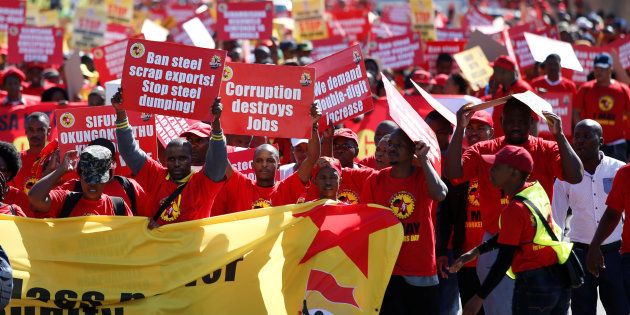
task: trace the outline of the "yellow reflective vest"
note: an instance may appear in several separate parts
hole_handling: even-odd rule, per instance
[[[569,242],[554,241],[549,234],[540,219],[535,210],[526,204],[525,205],[530,211],[536,223],[536,232],[533,241],[534,244],[545,246],[551,246],[558,258],[558,261],[561,265],[565,263],[570,255],[573,244]],[[544,218],[548,218],[551,214],[551,207],[549,199],[544,189],[537,180],[531,185],[515,195],[527,199],[538,208]],[[552,228],[558,240],[560,240],[562,232],[559,226],[554,222],[552,222]],[[511,268],[507,271],[507,275],[514,279],[516,277]],[[501,216],[499,219],[499,227],[501,227]]]

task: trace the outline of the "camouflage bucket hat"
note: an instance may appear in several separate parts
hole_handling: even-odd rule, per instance
[[[93,145],[85,148],[81,153],[77,168],[80,170],[80,177],[89,184],[107,183],[110,179],[110,173],[109,171],[112,165],[112,156],[110,150],[102,146],[97,145]]]

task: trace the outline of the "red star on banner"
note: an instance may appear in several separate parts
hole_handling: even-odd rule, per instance
[[[300,263],[304,263],[317,254],[338,245],[367,278],[368,269],[369,237],[371,233],[399,224],[399,220],[388,210],[364,205],[350,205],[340,204],[338,205],[321,205],[306,212],[293,215],[297,217],[309,217],[318,228],[318,231],[306,252]]]

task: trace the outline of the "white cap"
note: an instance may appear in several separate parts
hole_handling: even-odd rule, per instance
[[[299,144],[304,143],[308,144],[308,139],[292,138],[291,139],[291,143],[293,147],[297,147]]]
[[[584,17],[581,17],[576,20],[576,24],[579,28],[586,29],[592,29],[593,25],[593,24],[588,18]]]

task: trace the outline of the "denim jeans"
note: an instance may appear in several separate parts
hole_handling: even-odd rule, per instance
[[[626,253],[622,255],[622,258],[621,265],[622,263],[623,281],[625,289],[626,300],[630,305],[630,253]]]
[[[514,290],[514,294],[512,304],[512,310],[514,315],[531,315],[535,314],[546,315],[564,315],[568,313],[571,292],[567,275],[565,270],[559,265],[537,269],[517,274]]]
[[[438,271],[439,285],[439,299],[440,315],[457,315],[460,308],[459,299],[458,279],[457,274],[449,274],[449,278],[442,278]],[[449,266],[453,264],[454,259],[452,250],[448,250],[448,262]]]
[[[619,242],[607,248],[602,248],[606,268],[601,270],[598,278],[594,277],[590,272],[586,272],[585,278],[585,282],[580,288],[572,289],[571,296],[571,310],[573,315],[596,315],[597,311],[598,287],[600,298],[607,314],[614,315],[629,314],[628,304],[625,293],[623,278],[619,276],[622,272],[621,256],[619,253]],[[586,257],[588,249],[580,247],[576,245],[573,250],[583,266],[586,266]]]
[[[11,297],[13,286],[12,270],[7,257],[4,251],[0,245],[0,310],[4,309],[4,307],[8,304]]]

